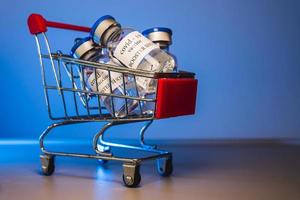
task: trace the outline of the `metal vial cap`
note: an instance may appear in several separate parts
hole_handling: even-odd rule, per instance
[[[101,45],[99,44],[103,43],[103,38],[104,34],[111,26],[115,25],[120,26],[116,20],[111,16],[110,15],[107,15],[103,16],[96,21],[92,27],[90,34],[91,37],[95,43]]]
[[[159,43],[161,42],[165,44],[170,45],[172,44],[172,30],[168,28],[162,27],[156,27],[145,30],[141,33],[153,42],[155,43]]]
[[[75,39],[75,45],[72,47],[71,52],[70,54],[75,58],[80,58],[87,52],[95,47],[93,42],[91,38],[90,37],[87,37],[83,38],[79,38]]]

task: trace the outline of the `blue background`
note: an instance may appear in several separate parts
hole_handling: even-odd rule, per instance
[[[50,124],[44,100],[40,70],[34,39],[28,32],[27,23],[27,18],[30,13],[40,13],[50,20],[89,26],[102,15],[111,14],[122,24],[141,30],[155,26],[164,26],[172,28],[174,33],[174,41],[171,51],[178,57],[180,69],[196,72],[199,80],[197,106],[197,115],[157,121],[151,126],[149,138],[158,139],[233,138],[300,138],[300,5],[300,0],[255,0],[249,1],[227,0],[211,0],[207,1],[199,0],[175,1],[171,0],[161,1],[156,0],[148,1],[139,0],[117,1],[81,1],[77,0],[27,1],[6,0],[1,2],[0,35],[0,83],[1,87],[0,138],[19,138],[36,139],[44,128]],[[84,34],[53,30],[50,34],[50,40],[53,45],[53,49],[61,49],[67,53],[72,46],[74,37],[84,36]],[[100,128],[101,124],[88,124],[56,130],[60,137],[76,136],[78,138],[90,137]],[[134,136],[141,124],[124,126],[112,130],[112,137],[123,138],[130,138]]]

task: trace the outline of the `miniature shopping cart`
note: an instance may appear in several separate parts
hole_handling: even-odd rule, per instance
[[[159,149],[155,146],[145,144],[144,139],[145,132],[154,120],[177,116],[194,114],[197,88],[197,81],[194,77],[193,73],[186,72],[172,73],[156,73],[131,69],[112,65],[96,63],[73,58],[58,51],[52,53],[46,33],[48,27],[78,31],[89,32],[91,28],[79,26],[55,22],[45,20],[40,14],[31,14],[28,19],[28,24],[30,32],[35,37],[42,74],[43,86],[49,117],[56,122],[46,128],[40,137],[40,147],[43,154],[40,156],[43,175],[51,175],[54,171],[54,160],[55,156],[67,156],[83,158],[92,158],[104,161],[103,162],[112,160],[123,162],[123,181],[126,186],[131,187],[137,187],[141,181],[140,166],[143,161],[152,160],[156,160],[158,173],[163,176],[170,176],[173,170],[172,157],[172,153]],[[46,137],[54,128],[67,125],[91,122],[107,122],[93,138],[93,147],[95,154],[70,153],[66,152],[55,152],[47,150],[44,145],[44,141]],[[123,74],[123,91],[126,91],[125,77],[131,76],[135,82],[137,77],[151,78],[157,81],[156,95],[152,98],[147,98],[138,96],[130,96],[129,94],[117,95],[112,93],[112,85],[110,80],[110,89],[111,93],[102,93],[98,91],[90,91],[86,85],[86,79],[84,72],[86,68],[92,69],[96,74],[96,70],[105,70],[109,75],[109,81],[111,72]],[[104,140],[104,134],[110,127],[123,124],[135,123],[136,122],[145,122],[145,126],[140,131],[140,145],[135,145],[121,144],[110,142]],[[116,116],[114,109],[112,114],[108,113],[101,101],[101,96],[109,96],[113,105],[113,99],[118,98],[125,101],[126,115],[121,117]],[[151,113],[143,113],[141,110],[140,114],[130,115],[127,106],[127,100],[134,100],[139,102],[139,107],[144,102],[153,103],[155,110]],[[131,158],[114,155],[108,148],[114,147],[137,150],[150,153],[151,155],[147,157],[137,158]]]

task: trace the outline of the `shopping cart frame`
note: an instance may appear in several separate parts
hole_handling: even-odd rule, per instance
[[[111,71],[114,72],[122,73],[124,91],[126,91],[125,84],[125,75],[132,75],[136,80],[136,76],[157,80],[162,79],[184,79],[193,80],[193,100],[190,104],[195,104],[195,90],[197,83],[194,79],[195,74],[187,72],[173,73],[156,73],[137,70],[111,65],[96,63],[72,58],[59,52],[52,53],[48,39],[46,35],[47,27],[73,30],[78,31],[89,32],[90,28],[68,24],[48,21],[38,14],[31,14],[28,19],[29,30],[34,36],[37,47],[39,59],[41,67],[44,90],[48,113],[50,118],[56,122],[46,128],[41,135],[39,140],[40,148],[42,152],[41,158],[42,172],[45,175],[52,175],[55,168],[55,156],[64,156],[84,158],[91,158],[101,160],[102,162],[109,161],[118,161],[123,162],[123,181],[126,187],[135,187],[139,185],[141,180],[140,169],[141,163],[148,160],[157,160],[157,169],[160,175],[165,176],[169,176],[173,173],[172,153],[164,150],[158,149],[157,146],[151,145],[145,143],[145,132],[155,119],[186,114],[192,114],[191,109],[184,114],[181,110],[171,114],[170,113],[158,115],[157,106],[153,114],[144,114],[132,116],[129,116],[128,112],[127,103],[128,99],[138,101],[141,109],[141,102],[152,102],[156,105],[159,97],[157,96],[153,99],[148,99],[137,96],[133,97],[126,94],[122,95],[104,94],[97,91],[89,91],[85,86],[85,81],[79,72],[82,88],[75,84],[74,77],[70,72],[73,72],[73,66],[78,66],[83,73],[83,67],[91,67],[96,74],[96,70],[107,70],[109,74],[109,81]],[[46,138],[55,128],[70,125],[86,123],[89,122],[106,122],[100,131],[94,136],[92,144],[95,154],[89,154],[51,151],[46,148],[44,142]],[[139,141],[140,145],[131,145],[106,141],[104,136],[108,129],[114,126],[144,121],[145,125],[141,129],[139,133]],[[64,96],[65,92],[70,92],[74,95],[79,95],[87,112],[87,115],[78,114],[78,108],[76,107],[77,115],[71,116],[67,113],[66,104]],[[140,158],[133,158],[116,156],[111,153],[99,149],[99,145],[105,147],[113,147],[137,150],[152,153],[153,155]],[[62,97],[62,102],[64,106],[64,115],[59,117],[53,115],[49,101],[48,90],[57,90],[59,95]],[[126,107],[126,117],[118,117],[115,115],[113,101],[114,98],[124,98]],[[103,106],[100,105],[100,99],[101,95],[110,96],[113,110],[113,115],[102,112]],[[95,115],[89,114],[88,95],[96,95],[99,103],[98,108],[99,112]],[[45,66],[46,61],[50,62],[50,66],[55,77],[55,81],[56,85],[49,86],[46,81]],[[62,84],[60,72],[62,64],[67,71],[73,88],[65,88]],[[43,40],[46,50],[43,54],[41,42]],[[112,85],[110,82],[110,90],[112,93]],[[195,110],[195,105],[191,105]]]

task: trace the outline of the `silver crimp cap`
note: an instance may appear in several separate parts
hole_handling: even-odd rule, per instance
[[[95,30],[94,34],[92,35],[93,39],[94,42],[100,45],[102,45],[100,44],[104,42],[103,41],[104,33],[112,26],[118,25],[118,23],[113,19],[106,19],[104,20],[99,24]]]
[[[164,43],[168,45],[171,45],[172,43],[172,38],[171,34],[167,33],[169,32],[158,31],[154,31],[156,32],[152,32],[147,35],[147,38],[151,40],[152,42],[156,43],[160,43],[160,42]]]
[[[77,58],[81,58],[85,53],[94,48],[94,44],[92,40],[91,39],[81,44],[75,51],[73,55],[73,56]]]

